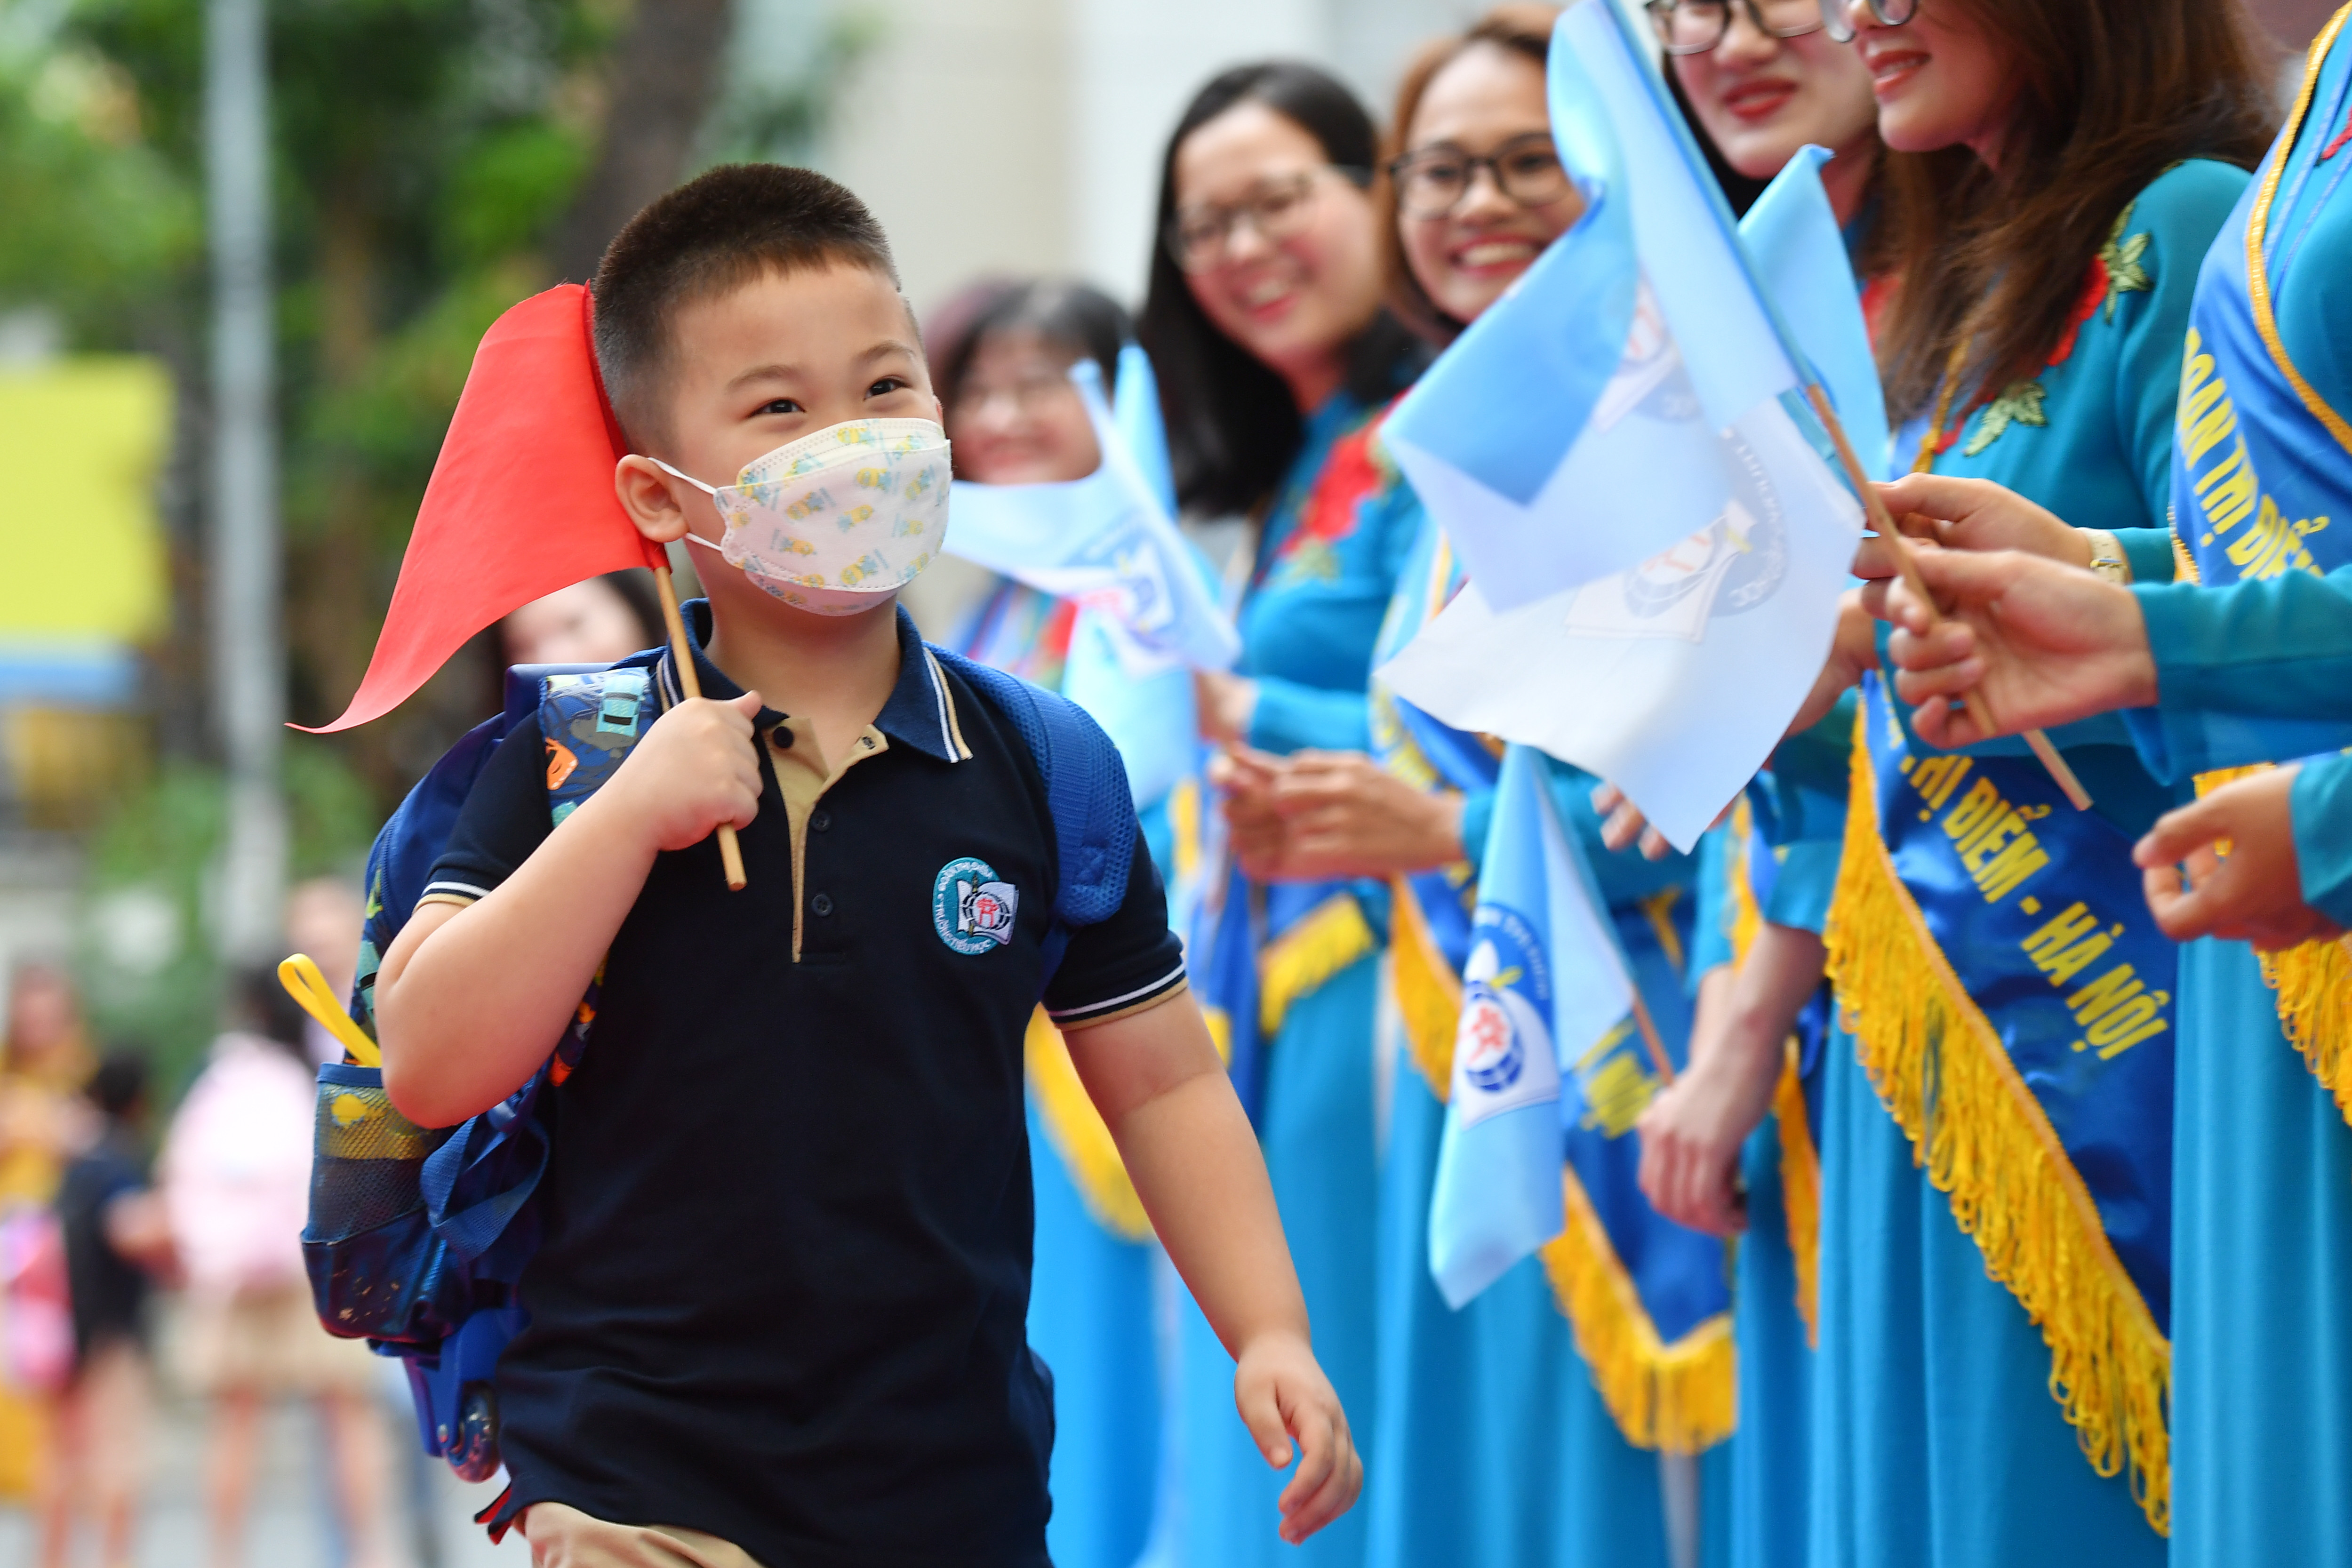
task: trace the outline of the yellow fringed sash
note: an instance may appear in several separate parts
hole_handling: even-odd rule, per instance
[[[1745,792],[1735,802],[1731,828],[1739,848],[1727,875],[1731,909],[1731,922],[1728,936],[1735,966],[1743,963],[1761,927],[1762,918],[1750,879],[1748,857],[1754,852],[1756,844],[1752,810]]]
[[[2277,994],[2277,1009],[2284,1031],[2318,1080],[2332,1094],[2347,1122],[2352,1122],[2352,960],[2342,940],[2317,939],[2284,952],[2257,953],[2263,975]]]
[[[1979,1244],[1990,1276],[2016,1296],[2053,1352],[2050,1384],[2095,1471],[2112,1478],[2128,1463],[2132,1492],[2157,1531],[2168,1534],[2170,1349],[2107,1239],[2094,1202],[1989,1020],[1967,995],[1895,871],[1880,834],[1873,761],[1858,723],[1845,849],[1826,931],[1829,968],[1839,1005],[1875,1090],[1908,1137],[1934,1187],[1948,1194],[1957,1223]]]
[[[1271,1043],[1292,1005],[1377,947],[1377,940],[1354,895],[1343,890],[1327,899],[1265,947],[1259,956],[1260,1038]]]
[[[1796,1280],[1796,1304],[1806,1327],[1809,1346],[1818,1347],[1818,1270],[1821,1184],[1820,1164],[1799,1069],[1800,1042],[1792,1036],[1787,1043],[1784,1068],[1776,1088],[1773,1107],[1779,1138],[1782,1203]]]
[[[1040,1006],[1033,1015],[1024,1037],[1024,1058],[1028,1088],[1050,1142],[1093,1217],[1109,1233],[1131,1243],[1148,1240],[1154,1233],[1108,1129],[1079,1079],[1062,1036]]]
[[[1402,877],[1393,879],[1392,986],[1411,1058],[1441,1104],[1449,1099],[1451,1068],[1462,1001],[1462,982],[1451,964],[1438,950],[1411,888]]]
[[[2276,994],[2276,1008],[2283,1032],[2302,1056],[2309,1070],[2332,1095],[2348,1123],[2352,1121],[2352,958],[2342,941],[2324,937],[2282,952],[2256,953],[2263,977]],[[2271,770],[2271,764],[2263,763],[2202,773],[2194,780],[2200,798],[2231,782]]]
[[[1571,1323],[1575,1342],[1602,1399],[1627,1441],[1638,1447],[1687,1455],[1701,1452],[1730,1436],[1736,1423],[1735,1352],[1730,1314],[1712,1315],[1672,1345],[1664,1343],[1572,1167],[1563,1170],[1566,1228],[1539,1253],[1560,1310]]]

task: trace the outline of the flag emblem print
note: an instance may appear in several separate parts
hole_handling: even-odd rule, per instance
[[[1476,910],[1472,949],[1465,969],[1465,991],[1457,1035],[1452,1099],[1465,1129],[1509,1110],[1557,1100],[1559,1091],[1556,1053],[1548,1020],[1552,1002],[1548,967],[1530,921],[1507,908],[1489,903]]]
[[[982,859],[967,857],[950,861],[936,877],[932,901],[935,930],[947,947],[964,955],[978,955],[1013,942],[1020,896],[1014,884],[1000,879],[993,868]]]

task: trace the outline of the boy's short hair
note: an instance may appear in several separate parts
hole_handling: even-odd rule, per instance
[[[675,311],[682,305],[724,294],[767,272],[785,273],[841,263],[865,267],[900,286],[886,235],[866,205],[842,184],[811,170],[771,163],[740,163],[712,169],[646,205],[616,236],[604,254],[593,283],[595,353],[608,396],[631,439],[667,437],[659,395],[665,384]]]

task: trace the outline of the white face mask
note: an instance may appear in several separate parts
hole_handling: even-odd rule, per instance
[[[922,418],[863,419],[832,426],[772,451],[741,469],[733,486],[712,487],[654,458],[657,467],[711,495],[727,529],[718,546],[690,532],[692,542],[715,550],[770,595],[815,614],[842,616],[873,608],[919,574],[938,552],[946,527],[950,469],[949,444],[940,425]]]

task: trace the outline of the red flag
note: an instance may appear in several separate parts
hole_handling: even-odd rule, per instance
[[[667,564],[662,550],[638,533],[614,490],[614,466],[627,449],[597,376],[590,329],[593,303],[585,287],[565,283],[507,310],[484,337],[475,357],[424,498],[370,666],[344,714],[315,734],[344,730],[380,717],[411,696],[471,637],[530,601],[606,571]]]

